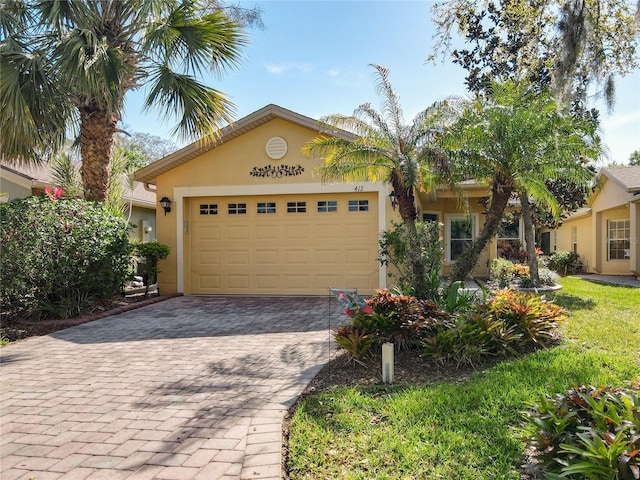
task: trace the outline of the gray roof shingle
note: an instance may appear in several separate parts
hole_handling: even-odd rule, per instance
[[[600,172],[618,183],[630,193],[640,192],[640,166],[627,166],[623,167],[606,167]]]

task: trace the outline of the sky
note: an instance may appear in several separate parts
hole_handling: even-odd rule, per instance
[[[446,57],[435,63],[426,60],[433,52],[435,27],[431,20],[432,1],[302,1],[263,0],[259,1],[239,1],[241,6],[261,8],[265,28],[248,30],[249,44],[244,51],[244,57],[239,67],[226,73],[222,78],[206,77],[201,79],[207,84],[225,93],[236,106],[236,121],[269,104],[275,104],[314,119],[331,114],[350,114],[360,105],[369,101],[377,110],[380,106],[374,83],[374,70],[369,64],[382,65],[390,70],[390,80],[399,97],[407,122],[411,121],[416,114],[433,103],[449,96],[469,97],[464,84],[465,71]],[[611,113],[595,98],[592,105],[600,109],[602,135],[609,154],[602,164],[612,162],[627,163],[631,152],[640,149],[640,70],[618,80],[616,86],[616,105]],[[142,132],[170,139],[180,146],[185,145],[170,134],[178,119],[164,122],[155,110],[141,114],[144,97],[144,90],[129,95],[126,99],[123,123],[128,132]]]

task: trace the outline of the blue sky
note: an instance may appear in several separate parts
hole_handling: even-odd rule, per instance
[[[433,1],[266,1],[239,2],[248,7],[258,5],[262,10],[265,30],[249,30],[250,45],[246,48],[243,64],[222,78],[206,78],[206,83],[226,93],[236,105],[236,120],[272,103],[316,119],[324,115],[336,113],[349,114],[360,104],[370,102],[375,108],[379,107],[378,96],[375,92],[373,70],[368,64],[376,63],[391,69],[390,79],[399,97],[407,122],[432,103],[452,95],[465,97],[467,93],[463,82],[465,71],[445,57],[444,62],[434,64],[426,60],[433,50],[435,28],[430,19]],[[609,115],[599,102],[594,105],[600,108],[604,141],[608,145],[610,161],[626,163],[632,151],[640,148],[640,71],[618,80],[615,110]],[[127,98],[124,121],[127,130],[148,133],[179,142],[169,134],[177,121],[163,123],[154,110],[141,116],[142,95],[136,92]]]

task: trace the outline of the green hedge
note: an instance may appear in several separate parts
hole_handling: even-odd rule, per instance
[[[0,247],[2,251],[0,263],[0,298],[4,312],[10,316],[33,317],[37,318],[50,317],[64,318],[80,314],[83,307],[93,300],[105,298],[121,292],[130,273],[128,225],[122,215],[104,205],[77,199],[64,200],[50,196],[19,199],[0,206]]]

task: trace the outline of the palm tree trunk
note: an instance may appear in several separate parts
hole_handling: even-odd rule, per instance
[[[532,221],[531,209],[528,197],[527,192],[523,191],[520,196],[521,205],[524,224],[524,228],[526,248],[529,262],[530,272],[530,276],[534,287],[540,287],[540,282],[538,268],[537,258],[535,250],[535,244],[533,220]]]
[[[451,282],[460,281],[464,281],[478,263],[481,253],[489,242],[497,233],[505,210],[509,199],[513,191],[513,187],[505,185],[500,179],[496,179],[493,184],[492,189],[492,193],[490,205],[486,215],[485,222],[482,230],[469,249],[467,249],[457,260],[451,278]]]
[[[84,195],[87,200],[101,202],[106,200],[109,181],[111,157],[117,123],[116,115],[111,115],[97,108],[83,107],[79,109],[81,122],[80,131],[80,143],[82,162],[81,172],[83,181]]]
[[[398,203],[399,212],[403,222],[406,226],[409,237],[409,261],[412,279],[413,295],[421,299],[426,297],[428,291],[425,267],[424,263],[422,259],[421,244],[415,224],[417,217],[417,211],[415,205],[415,195],[412,187],[407,189],[402,183],[394,171],[391,175],[391,183],[394,189]]]

